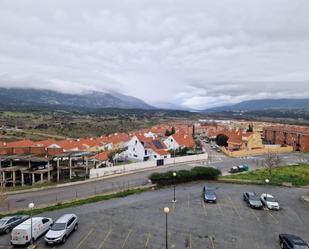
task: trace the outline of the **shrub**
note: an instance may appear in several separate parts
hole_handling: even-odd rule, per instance
[[[195,167],[190,170],[182,170],[176,171],[177,175],[174,179],[173,174],[174,171],[170,171],[162,173],[153,173],[150,177],[150,178],[154,184],[155,183],[159,185],[169,185],[174,183],[183,183],[198,180],[216,180],[221,173],[221,171],[217,169],[210,167]]]

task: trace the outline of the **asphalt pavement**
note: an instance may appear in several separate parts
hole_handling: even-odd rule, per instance
[[[77,249],[157,249],[165,248],[165,233],[166,229],[164,207],[168,206],[170,210],[168,217],[168,238],[169,248],[198,249],[204,248],[213,249],[279,249],[278,238],[279,233],[291,233],[299,236],[308,241],[309,237],[309,205],[302,201],[300,197],[309,191],[306,189],[263,186],[228,184],[222,184],[210,182],[200,182],[181,185],[176,186],[176,203],[172,204],[173,192],[172,187],[130,196],[47,213],[41,215],[56,219],[65,213],[76,213],[80,219],[79,230],[70,236],[66,244],[57,246],[46,246],[42,237],[36,243],[38,249],[50,248]],[[250,209],[242,199],[243,191],[253,191],[259,194],[265,192],[275,195],[283,209],[279,211],[256,210]],[[202,187],[206,184],[213,187],[216,191],[218,200],[217,204],[205,204],[201,199]],[[9,235],[0,236],[0,249],[9,249]]]

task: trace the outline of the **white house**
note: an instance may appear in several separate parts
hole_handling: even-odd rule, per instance
[[[130,159],[142,161],[155,160],[169,158],[171,157],[166,147],[162,142],[158,140],[154,140],[150,138],[147,138],[143,136],[135,136],[128,142],[127,147],[126,156]]]
[[[172,134],[171,136],[170,136],[164,140],[164,144],[167,146],[168,150],[175,150],[179,148],[180,146],[174,138]]]
[[[138,140],[137,136],[133,136],[131,140],[127,143],[127,155],[129,159],[142,160],[143,162],[146,155],[147,157],[147,154],[143,145],[139,139]]]

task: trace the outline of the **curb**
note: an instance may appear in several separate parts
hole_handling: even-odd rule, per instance
[[[302,196],[303,201],[309,203],[309,196]]]
[[[97,178],[90,179],[82,181],[78,181],[69,183],[58,184],[56,185],[38,188],[34,188],[23,190],[5,192],[6,195],[16,195],[25,193],[29,193],[42,191],[52,189],[63,188],[73,186],[95,182],[104,180],[133,174],[138,173],[149,171],[156,169],[156,168],[161,169],[165,168],[166,169],[171,168],[177,166],[181,166],[185,164],[192,163],[197,163],[205,161],[203,160],[200,160],[196,161],[191,161],[174,165],[175,164],[164,165],[163,167],[159,167],[159,168],[156,166],[149,168],[138,170],[123,173],[105,176]]]

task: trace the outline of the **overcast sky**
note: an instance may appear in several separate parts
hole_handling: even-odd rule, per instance
[[[0,0],[0,86],[13,87],[31,87],[58,90],[62,92],[77,93],[94,90],[104,91],[115,91],[140,98],[149,103],[168,102],[193,108],[204,108],[251,99],[289,97],[309,97],[309,0],[222,0],[218,1],[208,0],[139,0],[91,0],[87,1],[83,0]]]

